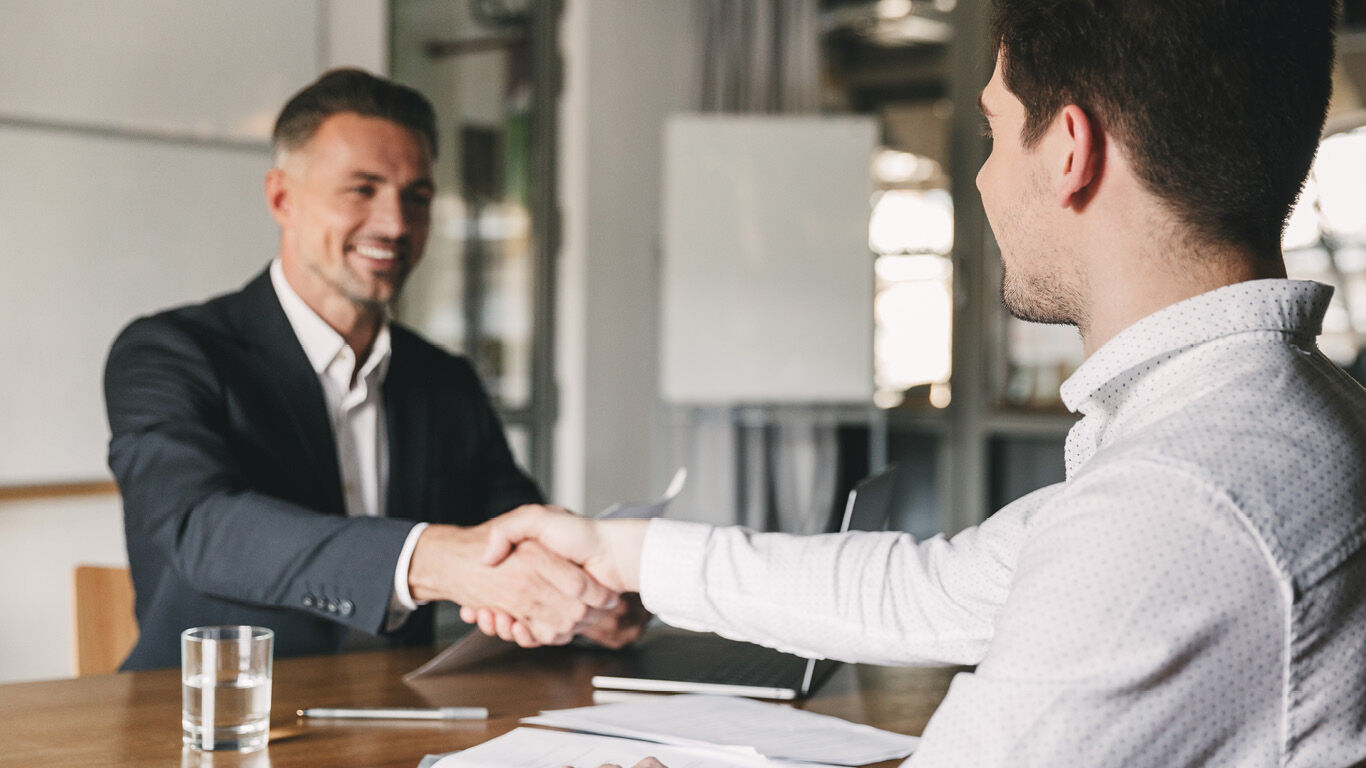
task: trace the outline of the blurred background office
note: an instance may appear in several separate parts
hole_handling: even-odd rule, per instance
[[[895,462],[903,477],[891,525],[923,537],[960,530],[1028,491],[1062,478],[1062,440],[1073,419],[1058,402],[1058,386],[1082,360],[1074,330],[1015,322],[999,308],[999,263],[972,181],[987,152],[975,100],[990,71],[983,0],[208,0],[11,0],[0,8],[0,226],[7,252],[0,294],[8,325],[0,349],[0,616],[0,682],[72,675],[72,570],[78,563],[125,564],[120,503],[104,463],[107,435],[99,377],[110,340],[133,317],[237,288],[274,256],[276,232],[261,199],[272,121],[287,96],[331,66],[356,65],[420,88],[437,106],[441,134],[432,238],[396,314],[437,343],[473,357],[500,408],[519,458],[560,503],[586,512],[659,494],[678,465],[692,473],[675,516],[807,533],[828,528],[858,478]],[[1360,379],[1366,369],[1366,128],[1366,1],[1347,0],[1329,129],[1315,172],[1285,235],[1290,274],[1338,286],[1321,346]]]

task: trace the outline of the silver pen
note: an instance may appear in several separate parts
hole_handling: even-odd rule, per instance
[[[299,717],[320,718],[440,720],[479,720],[488,718],[488,710],[484,707],[439,707],[435,708],[313,708],[296,710]]]

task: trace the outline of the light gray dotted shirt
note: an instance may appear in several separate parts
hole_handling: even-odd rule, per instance
[[[729,635],[807,655],[883,664],[970,663],[976,671],[958,675],[907,765],[931,766],[1349,766],[1366,758],[1366,393],[1313,345],[1333,289],[1307,281],[1263,280],[1231,285],[1167,307],[1127,328],[1094,353],[1061,389],[1066,406],[1083,415],[1066,440],[1066,481],[1022,497],[973,529],[920,542],[898,533],[799,537],[658,520],[647,531],[641,575],[644,604],[671,624]]]

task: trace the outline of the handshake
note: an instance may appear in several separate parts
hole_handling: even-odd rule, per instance
[[[596,520],[580,517],[558,507],[526,505],[473,528],[431,524],[419,537],[409,568],[409,589],[415,601],[446,600],[461,605],[461,617],[486,633],[525,647],[564,644],[577,635],[614,649],[638,639],[648,616],[638,598],[640,553],[648,520]]]

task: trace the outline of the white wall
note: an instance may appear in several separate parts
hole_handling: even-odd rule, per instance
[[[324,48],[320,53],[319,70],[337,66],[355,66],[377,74],[387,74],[389,69],[389,4],[386,0],[325,0],[322,17]]]
[[[0,615],[6,618],[0,625],[0,682],[67,677],[74,673],[72,578],[76,564],[123,566],[127,563],[120,506],[116,496],[107,496],[0,503]]]
[[[560,43],[565,67],[560,117],[560,202],[564,225],[558,285],[556,354],[560,394],[554,498],[576,509],[598,511],[616,500],[651,498],[663,489],[652,487],[652,432],[657,429],[657,292],[662,135],[665,116],[689,108],[694,57],[692,3],[627,0],[567,0]]]
[[[236,288],[273,256],[275,233],[260,198],[270,127],[285,99],[328,66],[353,65],[381,72],[387,69],[387,3],[382,0],[184,2],[180,0],[13,0],[0,8],[0,145],[6,170],[0,181],[0,227],[12,247],[11,280],[0,285],[0,301],[27,321],[10,323],[0,343],[0,356],[25,374],[7,377],[0,400],[0,483],[105,479],[103,456],[107,437],[99,380],[105,349],[120,326],[135,315]],[[64,677],[72,673],[70,574],[75,564],[126,564],[119,500],[106,496],[0,502],[0,665],[0,681]]]

